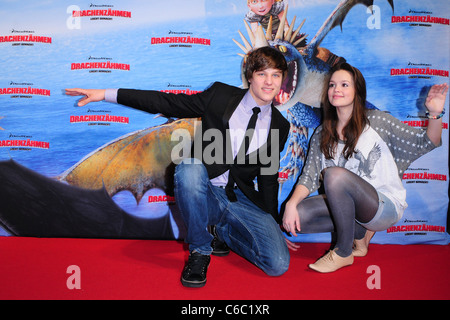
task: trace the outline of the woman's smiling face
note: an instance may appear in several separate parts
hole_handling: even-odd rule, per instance
[[[330,104],[337,108],[353,108],[354,101],[355,97],[355,86],[353,78],[351,73],[345,70],[339,70],[334,72],[329,82],[328,93],[328,97]]]

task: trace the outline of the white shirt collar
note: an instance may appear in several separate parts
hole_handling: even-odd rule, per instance
[[[261,119],[270,114],[271,107],[272,103],[263,106],[259,106],[254,99],[249,90],[247,92],[244,96],[241,102],[243,106],[246,113],[251,114],[253,113],[252,109],[257,106],[261,109],[261,113],[257,116]]]

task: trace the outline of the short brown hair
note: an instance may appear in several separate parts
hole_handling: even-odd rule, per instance
[[[283,74],[283,79],[286,77],[288,68],[287,63],[282,53],[275,49],[271,47],[266,46],[254,50],[248,54],[245,64],[245,76],[248,82],[253,76],[253,72],[260,71],[270,68],[281,70]]]

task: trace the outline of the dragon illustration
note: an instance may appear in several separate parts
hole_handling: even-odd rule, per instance
[[[146,191],[153,188],[159,188],[171,195],[174,164],[171,157],[172,147],[179,142],[171,140],[171,133],[178,129],[194,132],[194,119],[180,119],[162,125],[134,132],[119,138],[94,151],[60,176],[60,181],[50,180],[24,168],[12,161],[0,163],[1,188],[8,188],[22,195],[20,200],[0,203],[0,225],[14,235],[48,236],[133,237],[170,237],[171,231],[170,223],[164,222],[157,227],[167,231],[158,231],[156,236],[149,236],[149,230],[154,230],[142,219],[128,214],[117,206],[111,197],[120,191],[127,190],[132,192],[138,203]],[[306,44],[306,35],[298,36],[302,24],[294,31],[295,17],[288,30],[284,31],[287,9],[275,35],[270,32],[265,34],[260,25],[255,35],[246,24],[250,42],[239,32],[243,45],[235,41],[244,52],[243,65],[245,61],[245,54],[255,48],[268,45],[277,49],[284,54],[289,66],[289,73],[280,93],[274,102],[277,108],[286,112],[291,128],[287,151],[281,160],[287,160],[287,164],[281,169],[290,178],[295,178],[302,168],[307,148],[308,128],[315,128],[320,122],[320,96],[328,73],[333,64],[340,59],[325,49],[318,47],[331,29],[342,24],[348,12],[357,4],[362,4],[368,7],[373,5],[373,0],[345,0],[340,2],[310,42]],[[50,189],[45,195],[38,191],[40,184],[48,185]],[[24,195],[29,197],[28,201],[33,206],[21,207]],[[19,191],[15,181],[19,181],[27,192]],[[63,227],[67,224],[73,225],[77,228]],[[393,10],[393,0],[388,1]],[[24,227],[25,220],[32,220]],[[17,219],[18,212],[24,216]],[[243,87],[248,86],[243,79]]]
[[[372,173],[376,163],[380,159],[381,155],[381,149],[380,147],[376,142],[374,146],[371,150],[368,155],[366,160],[363,154],[359,152],[355,154],[355,159],[359,161],[358,171],[358,175],[362,177],[366,176],[370,179],[371,179],[375,178],[371,176]]]
[[[172,195],[172,182],[168,179],[174,171],[174,164],[171,157],[172,149],[180,142],[171,140],[171,133],[177,130],[185,130],[193,137],[196,119],[180,119],[166,124],[137,131],[117,139],[94,151],[74,166],[61,175],[60,179],[73,185],[89,189],[100,189],[104,185],[108,194],[113,195],[123,190],[130,190],[139,203],[146,191],[152,188],[159,188]],[[184,139],[183,143],[189,143],[189,139]]]
[[[289,159],[287,164],[280,171],[287,174],[281,175],[280,184],[290,178],[294,179],[301,170],[306,156],[308,137],[308,128],[316,128],[320,123],[320,105],[321,95],[326,84],[326,78],[332,66],[346,60],[333,54],[326,49],[319,46],[327,34],[336,26],[341,26],[347,14],[352,7],[359,3],[363,4],[369,7],[373,5],[373,0],[359,1],[342,1],[328,18],[313,38],[309,44],[305,44],[306,34],[298,39],[299,32],[305,21],[294,31],[295,16],[293,19],[288,30],[284,31],[284,26],[288,10],[286,7],[278,29],[276,33],[268,32],[264,33],[263,29],[260,25],[255,35],[244,20],[250,42],[239,32],[243,45],[232,39],[246,54],[257,47],[270,46],[276,48],[284,54],[289,67],[289,73],[279,94],[275,99],[274,103],[280,111],[286,111],[288,119],[291,125],[289,141],[287,151],[281,160]],[[388,1],[393,10],[393,0]],[[297,43],[305,43],[303,47],[299,47]],[[245,87],[247,84],[243,76],[242,80]],[[267,30],[272,30],[270,21]],[[368,103],[369,109],[374,107]]]
[[[381,156],[381,149],[379,144],[375,143],[373,147],[368,154],[367,158],[359,151],[355,153],[354,158],[355,160],[352,165],[347,166],[349,160],[342,154],[339,156],[337,165],[333,159],[325,159],[325,165],[327,168],[336,166],[351,169],[350,167],[355,166],[355,162],[357,167],[358,175],[362,177],[367,177],[370,179],[375,179],[372,175],[373,170],[377,162]]]

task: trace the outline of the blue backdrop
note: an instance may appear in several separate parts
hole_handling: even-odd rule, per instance
[[[164,124],[168,119],[103,102],[83,108],[75,107],[76,99],[63,94],[63,88],[132,88],[191,93],[203,90],[215,80],[238,86],[242,85],[240,71],[243,53],[233,40],[243,43],[238,30],[249,40],[243,19],[249,11],[246,0],[96,1],[63,1],[39,2],[29,1],[0,1],[0,160],[12,159],[24,166],[47,177],[58,177],[98,148],[120,137],[135,131]],[[379,109],[387,111],[414,127],[424,126],[423,100],[428,86],[449,81],[449,23],[450,9],[446,0],[432,1],[414,0],[394,1],[394,11],[387,1],[376,0],[372,11],[360,4],[350,9],[341,26],[330,30],[320,45],[360,69],[366,78],[368,89],[368,100]],[[378,232],[373,241],[379,243],[424,243],[449,244],[449,236],[446,232],[448,200],[448,112],[444,117],[443,146],[431,152],[412,164],[405,174],[404,179],[409,207],[397,225],[384,232]],[[172,198],[161,189],[155,188],[147,191],[139,204],[128,190],[111,195],[114,201],[130,215],[146,220],[164,217],[169,219],[174,238],[183,238],[185,230]],[[304,1],[285,0],[289,24],[296,17],[295,28],[305,19],[301,32],[307,34],[306,43],[310,42],[340,2],[336,0]],[[283,152],[280,178],[287,178],[280,189],[280,203],[287,198],[298,177],[302,162],[297,157],[293,166],[290,145],[309,138],[315,125],[295,123],[306,130],[300,139],[293,133]],[[329,241],[330,234],[299,235],[294,241]],[[292,122],[289,113],[295,109],[295,101],[288,107],[279,106],[284,115]],[[0,228],[0,235],[10,235],[6,228]]]

